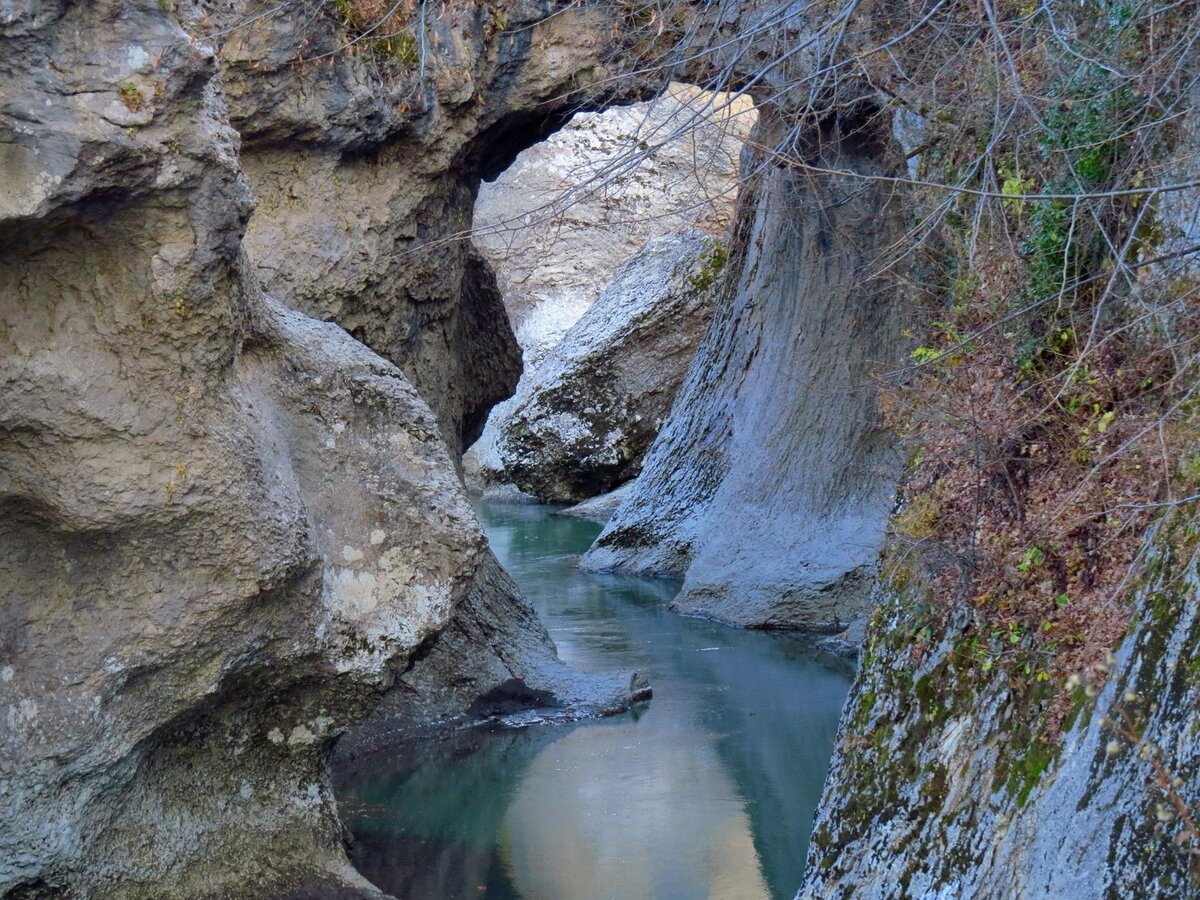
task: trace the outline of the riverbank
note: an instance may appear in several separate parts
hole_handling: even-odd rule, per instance
[[[806,847],[852,672],[851,664],[819,652],[808,638],[737,630],[668,612],[678,582],[580,572],[577,558],[600,531],[597,523],[555,515],[552,506],[481,504],[477,509],[495,553],[533,603],[568,666],[593,674],[631,669],[650,677],[655,699],[619,717],[574,725],[473,730],[398,757],[373,759],[339,788],[339,803],[355,841],[350,856],[372,882],[397,896],[533,898],[566,897],[791,898],[802,881]]]

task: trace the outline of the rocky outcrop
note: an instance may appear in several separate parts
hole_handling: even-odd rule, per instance
[[[564,129],[522,153],[494,182],[482,184],[475,209],[474,242],[495,269],[504,304],[522,350],[526,380],[532,380],[540,363],[605,289],[615,273],[651,238],[694,227],[723,241],[727,236],[736,199],[740,148],[756,117],[750,101],[674,84],[667,94],[651,102],[576,115]],[[482,435],[463,458],[468,483],[488,494],[509,483],[496,443],[517,403],[511,399],[494,406]]]
[[[669,409],[710,315],[710,288],[726,262],[726,250],[715,240],[693,231],[652,240],[620,270],[613,282],[522,385],[501,425],[497,448],[507,476],[523,491],[548,502],[572,502],[604,493],[637,475],[643,458]]]
[[[1041,729],[1049,702],[1060,688],[999,666],[990,670],[962,651],[966,618],[953,622],[934,648],[918,655],[910,642],[914,597],[894,596],[882,607],[869,631],[858,676],[842,720],[839,744],[812,840],[803,897],[900,897],[1029,897],[1195,896],[1195,836],[1186,818],[1200,803],[1200,723],[1194,662],[1200,653],[1200,613],[1194,536],[1181,521],[1151,536],[1142,585],[1136,592],[1133,626],[1105,670],[1076,681],[1060,742],[1043,743]]]
[[[896,288],[874,271],[876,255],[897,231],[897,210],[890,186],[848,177],[817,181],[783,167],[768,169],[758,186],[753,215],[734,242],[747,250],[724,294],[673,409],[649,455],[632,492],[583,559],[584,568],[682,576],[685,582],[673,608],[743,626],[839,631],[869,608],[868,593],[889,510],[899,459],[880,423],[871,378],[898,359],[899,326]],[[858,170],[865,175],[886,171],[886,162],[827,143],[825,168]]]
[[[89,52],[112,62],[93,73],[89,91],[68,91],[53,78],[10,81],[3,87],[14,104],[49,112],[26,119],[5,160],[45,171],[4,222],[0,444],[0,582],[4,627],[0,700],[9,724],[0,737],[4,813],[0,817],[0,891],[60,891],[90,896],[263,896],[295,881],[372,892],[346,865],[323,759],[339,729],[367,709],[402,662],[448,619],[485,549],[430,410],[399,371],[332,326],[314,322],[264,300],[245,265],[238,239],[251,206],[214,83],[213,57],[158,13],[127,14],[117,30],[99,7],[75,7],[46,21],[30,21],[22,44],[70,61],[80,32],[93,36]],[[133,114],[121,94],[132,43],[163,49],[144,108]]]
[[[537,722],[565,721],[609,715],[628,709],[631,702],[651,697],[650,683],[637,673],[606,676],[583,675],[567,668],[556,656],[554,644],[534,611],[493,555],[488,554],[476,571],[472,584],[444,630],[424,649],[365,720],[348,731],[338,744],[336,768],[340,776],[361,764],[364,757],[410,739],[491,719],[522,726]]]
[[[631,481],[610,492],[590,499],[564,509],[557,510],[557,514],[599,522],[603,524],[609,521],[632,490],[635,482]]]
[[[20,4],[1,13],[0,126],[0,546],[0,895],[108,897],[377,896],[346,861],[326,764],[338,734],[373,710],[399,672],[422,673],[417,690],[439,691],[451,673],[474,679],[435,711],[451,718],[495,690],[548,703],[552,658],[549,641],[495,570],[446,444],[471,417],[470,404],[430,385],[455,379],[484,404],[491,370],[515,373],[498,303],[471,301],[470,290],[489,291],[485,266],[466,250],[408,274],[404,289],[433,300],[431,315],[371,292],[413,241],[445,234],[404,216],[403,192],[370,191],[370,175],[400,149],[381,146],[413,128],[363,60],[340,55],[333,65],[296,67],[291,40],[314,52],[337,37],[325,13],[285,9],[226,30],[220,53],[179,21],[219,29],[244,10],[211,10],[110,0],[91,4]],[[421,139],[442,149],[417,197],[424,209],[445,210],[444,188],[469,211],[473,177],[543,127],[536,98],[586,76],[595,46],[582,53],[593,12],[561,15],[535,46],[476,42],[502,89],[530,105],[472,119],[464,133],[428,126]],[[299,187],[297,229],[264,241],[268,215],[251,228],[252,267],[241,244],[253,206],[231,117],[259,173],[295,152],[292,180],[319,171],[354,194],[398,204],[386,214],[306,231],[319,217]],[[344,332],[263,296],[259,272],[291,303],[316,313],[317,284],[348,310],[359,295],[398,313],[386,322],[345,321],[390,353],[407,339],[411,354],[391,353],[431,394],[439,419],[402,370]],[[487,637],[500,621],[514,642],[438,669],[429,665],[461,640],[434,641],[449,626]],[[334,249],[348,270],[361,249],[369,264],[350,279],[310,261],[339,229],[356,241]],[[432,124],[459,94],[427,72],[442,98],[419,107]],[[255,184],[270,209],[271,178]]]
[[[480,178],[494,178],[522,150],[559,128],[577,109],[614,101],[617,89],[634,94],[636,84],[609,80],[601,64],[612,11],[603,7],[572,7],[548,16],[554,4],[525,0],[514,4],[477,4],[464,11],[445,6],[421,7],[427,52],[419,54],[416,22],[398,23],[409,43],[379,45],[371,36],[346,48],[360,30],[352,13],[361,3],[327,4],[325,9],[251,17],[252,5],[238,3],[207,10],[209,29],[218,28],[222,79],[232,122],[242,136],[241,163],[260,202],[247,230],[246,248],[265,289],[283,302],[314,317],[333,321],[403,369],[438,416],[448,443],[456,453],[475,440],[492,405],[513,393],[522,364],[491,269],[468,239]]]
[[[482,184],[476,204],[474,242],[496,271],[498,285],[529,369],[533,370],[604,290],[615,272],[651,238],[692,228],[721,239],[729,231],[736,197],[741,146],[756,118],[750,103],[676,84],[665,95],[650,102],[577,115],[560,131],[523,152],[494,182]]]

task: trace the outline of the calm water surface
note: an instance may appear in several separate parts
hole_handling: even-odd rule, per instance
[[[558,516],[546,507],[483,505],[478,509],[496,554],[537,607],[566,662],[585,671],[639,671],[651,677],[654,699],[623,716],[575,725],[472,732],[398,759],[377,760],[340,791],[339,799],[355,840],[352,855],[358,868],[379,887],[408,900],[483,898],[534,900],[693,900],[750,900],[793,897],[800,884],[812,818],[822,788],[851,671],[845,663],[813,651],[807,642],[787,635],[745,632],[678,616],[664,609],[679,585],[667,581],[582,573],[575,563],[600,530],[596,524]]]

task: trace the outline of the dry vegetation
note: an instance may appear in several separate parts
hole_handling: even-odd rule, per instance
[[[1172,510],[1192,523],[1172,534],[1200,534],[1200,420],[1197,407],[1200,261],[1200,3],[1165,0],[944,0],[861,2],[826,3],[805,31],[781,28],[795,6],[758,3],[731,33],[718,12],[699,25],[680,3],[627,3],[627,38],[646,67],[674,65],[709,73],[707,89],[752,86],[761,106],[778,97],[791,106],[790,129],[761,151],[762,165],[789,165],[828,178],[808,135],[830,119],[875,135],[898,135],[905,146],[891,181],[904,196],[910,231],[877,260],[879,277],[901,277],[907,286],[911,359],[899,370],[882,367],[883,414],[908,448],[910,463],[885,572],[912,606],[910,650],[915,660],[931,650],[952,621],[961,661],[983,672],[1004,670],[1018,696],[1050,697],[1028,716],[1042,723],[1042,740],[1055,742],[1081,675],[1094,691],[1108,675],[1107,657],[1128,630],[1133,592],[1146,577],[1146,536],[1157,518]]]
[[[932,574],[932,595],[940,613],[965,602],[974,610],[980,656],[1014,664],[1033,677],[1058,680],[1094,667],[1126,631],[1134,569],[1148,525],[1164,508],[1193,500],[1198,486],[1194,462],[1197,314],[1196,248],[1182,243],[1198,195],[1177,190],[1195,179],[1195,65],[1200,24],[1195,5],[1090,1],[1082,3],[948,3],[930,22],[916,52],[864,66],[868,79],[919,119],[920,160],[911,193],[916,211],[910,294],[917,312],[913,368],[885,394],[886,414],[911,448],[911,471],[897,531],[917,545]]]

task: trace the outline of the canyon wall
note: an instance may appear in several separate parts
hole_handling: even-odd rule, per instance
[[[469,216],[478,179],[586,102],[575,89],[603,76],[597,60],[607,29],[601,10],[561,10],[530,3],[429,24],[446,50],[427,71],[368,53],[339,52],[349,26],[329,7],[282,6],[263,16],[239,6],[115,1],[86,4],[26,3],[0,10],[0,182],[0,663],[0,895],[110,897],[377,896],[346,860],[326,763],[338,735],[376,708],[399,675],[439,698],[448,677],[474,679],[449,700],[405,710],[409,725],[491,711],[474,703],[495,690],[555,707],[577,698],[602,708],[629,701],[630,683],[608,695],[564,678],[543,628],[496,567],[455,472],[457,446],[515,381],[520,361],[487,266],[464,242],[441,242]],[[422,240],[434,245],[425,258],[408,251]],[[515,36],[500,37],[502,15],[515,25]],[[489,643],[500,621],[509,643]]]
[[[928,521],[940,515],[933,490],[906,485],[883,552],[890,577],[878,587],[879,606],[871,618],[813,835],[801,897],[1066,897],[1084,900],[1118,897],[1192,897],[1200,895],[1200,842],[1195,811],[1200,808],[1200,578],[1194,478],[1195,410],[1184,400],[1143,411],[1121,403],[1120,389],[1113,391],[1111,419],[1129,419],[1154,433],[1153,501],[1111,500],[1129,485],[1108,472],[1101,476],[1102,507],[1119,513],[1091,517],[1116,534],[1087,547],[1072,557],[1039,535],[1036,553],[1067,558],[1070,582],[1056,566],[1017,562],[1004,573],[1010,580],[1037,573],[998,604],[937,578],[953,558],[934,532],[913,541],[914,514]],[[1153,146],[1161,184],[1188,187],[1167,191],[1154,211],[1157,258],[1139,270],[1128,297],[1110,298],[1104,341],[1117,343],[1123,315],[1138,321],[1152,310],[1157,326],[1140,332],[1121,366],[1167,347],[1184,399],[1195,392],[1194,319],[1186,308],[1195,303],[1200,119],[1195,65],[1183,69],[1182,126]],[[1145,465],[1134,440],[1101,431],[1103,460],[1125,455],[1126,479]],[[1002,625],[1003,602],[1041,603],[1036,626]],[[1049,417],[1038,415],[1031,433],[1047,441]],[[1037,497],[1036,474],[1022,473],[1024,493]],[[977,523],[971,537],[981,545],[996,539]],[[1052,482],[1059,494],[1080,495],[1084,487]],[[1108,589],[1089,599],[1087,590],[1107,575]],[[1084,444],[1085,428],[1072,427],[1075,454]],[[982,396],[996,392],[997,375],[989,372]],[[1088,518],[1078,506],[1069,513],[1073,525]],[[1182,435],[1183,445],[1169,445],[1163,435]],[[1010,434],[1022,423],[1005,422]]]
[[[315,14],[299,5],[239,26],[249,7],[211,9],[208,22],[230,30],[220,41],[222,82],[231,121],[242,137],[241,163],[259,201],[244,244],[266,291],[291,307],[333,322],[402,368],[437,414],[451,451],[458,453],[475,440],[492,405],[513,392],[522,364],[492,271],[468,239],[480,179],[501,173],[519,152],[559,128],[577,109],[615,100],[618,88],[600,64],[610,10],[598,6],[551,17],[552,3],[478,5],[463,13],[440,7],[423,20],[428,47],[381,45],[368,34],[362,44],[348,46],[357,29],[343,12],[356,4],[327,4]],[[386,27],[416,27],[406,20]]]
[[[770,166],[756,178],[754,201],[734,242],[741,255],[671,413],[633,489],[584,558],[584,568],[680,576],[685,582],[673,608],[743,626],[835,631],[866,613],[875,560],[883,537],[899,460],[877,414],[873,380],[898,358],[900,324],[896,288],[881,273],[881,251],[898,233],[899,211],[892,186],[853,177],[818,179],[783,166]],[[836,137],[827,134],[820,165],[870,175],[888,173],[886,147],[839,145]]]
[[[694,227],[723,242],[728,237],[737,193],[740,148],[756,117],[749,99],[702,92],[683,84],[672,84],[666,94],[649,102],[576,115],[561,131],[525,151],[494,182],[482,184],[476,206],[474,242],[495,269],[504,304],[523,353],[524,372],[515,392],[528,395],[540,364],[611,282],[615,274],[652,238]],[[515,397],[495,405],[480,439],[465,453],[463,464],[469,486],[494,495],[513,492],[496,443],[518,405]]]
[[[488,262],[466,241],[477,187],[578,110],[634,99],[641,84],[607,77],[613,9],[527,2],[437,9],[420,26],[429,46],[371,38],[341,4],[258,6],[105,0],[89,4],[46,1],[0,7],[0,702],[0,893],[17,897],[379,896],[347,863],[327,766],[337,740],[348,757],[428,727],[539,705],[563,714],[610,711],[646,690],[640,679],[598,684],[563,671],[546,634],[490,554],[455,471],[458,452],[479,433],[490,405],[515,386],[521,357]],[[715,5],[705,11],[727,37],[744,12],[746,40],[713,41],[714,57],[654,73],[752,90],[765,110],[744,168],[747,186],[711,325],[643,472],[585,563],[685,577],[677,609],[742,625],[834,630],[865,611],[899,460],[876,415],[873,381],[898,359],[899,295],[883,252],[901,228],[889,176],[902,170],[870,93],[846,87],[858,105],[822,95],[823,115],[787,120],[813,94],[786,86],[793,73],[822,69],[811,21],[770,6]],[[955,620],[933,647],[915,649],[915,595],[888,596],[873,620],[812,846],[807,895],[943,895],[1183,893],[1194,890],[1185,827],[1195,802],[1195,536],[1168,521],[1150,538],[1132,626],[1115,656],[1074,685],[1060,745],[1039,741],[1049,687],[963,662]],[[786,65],[760,73],[777,39],[795,42]],[[792,132],[794,157],[762,154]]]
[[[1190,811],[1200,803],[1200,719],[1196,663],[1200,649],[1196,537],[1181,517],[1168,520],[1148,538],[1140,585],[1135,590],[1133,624],[1119,648],[1098,669],[1072,680],[1070,710],[1058,741],[1042,741],[1048,708],[1062,687],[1001,667],[990,670],[966,652],[966,618],[953,622],[929,653],[916,654],[911,638],[920,603],[908,593],[887,596],[869,628],[857,679],[842,719],[838,747],[810,847],[804,897],[1013,897],[1192,897],[1197,889]]]

